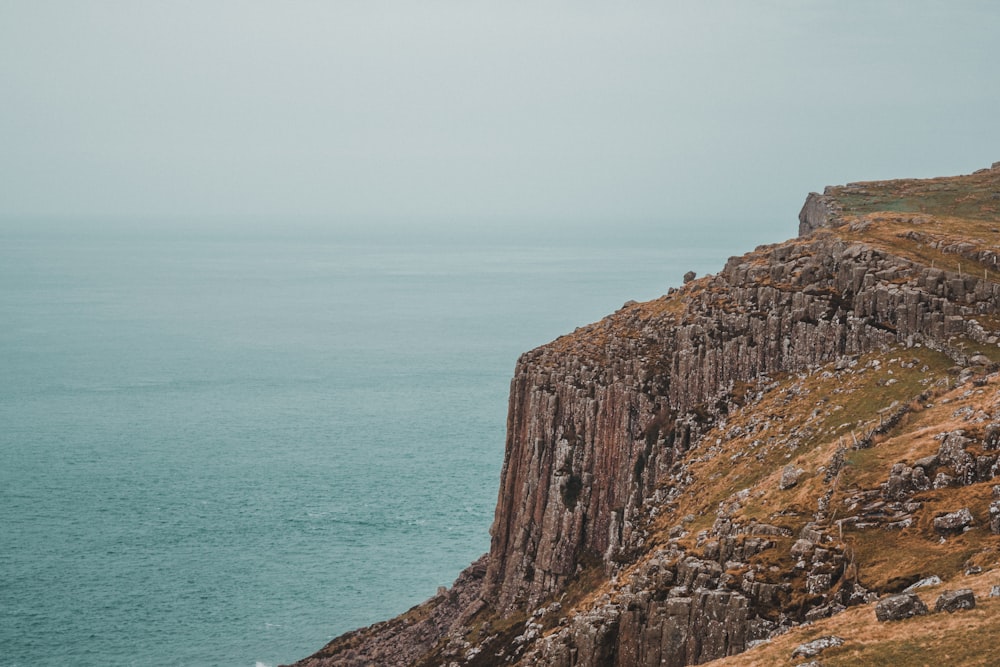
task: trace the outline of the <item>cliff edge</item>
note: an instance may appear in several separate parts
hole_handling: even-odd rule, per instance
[[[344,635],[297,665],[585,665],[796,664],[803,661],[795,645],[826,634],[839,640],[819,647],[824,664],[906,664],[901,652],[920,645],[928,661],[938,649],[965,656],[964,664],[988,664],[989,650],[974,638],[1000,628],[1000,603],[987,596],[1000,578],[1000,458],[1000,163],[967,176],[848,184],[808,195],[797,238],[732,258],[719,273],[692,281],[654,301],[634,304],[520,357],[511,385],[505,458],[489,553],[465,570],[450,589],[390,621]],[[934,576],[911,595],[928,599],[946,588],[968,589],[976,602],[951,634],[941,635],[941,617],[930,614],[878,625],[875,610],[887,597]]]

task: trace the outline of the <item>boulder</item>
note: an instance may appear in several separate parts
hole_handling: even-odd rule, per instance
[[[963,508],[956,511],[945,514],[934,518],[933,523],[934,528],[939,534],[946,535],[961,532],[967,527],[974,523],[974,518],[968,508]]]
[[[950,467],[957,482],[961,485],[965,485],[975,482],[975,463],[973,457],[965,448],[974,442],[963,435],[962,431],[954,431],[947,434],[942,441],[938,454],[938,460],[940,464]],[[935,483],[935,488],[939,488]]]
[[[993,500],[989,506],[990,520],[990,528],[992,533],[996,534],[1000,534],[1000,500]]]
[[[991,423],[986,427],[983,439],[983,448],[988,451],[1000,449],[1000,424],[996,423]]]
[[[936,575],[932,575],[918,581],[904,589],[903,593],[909,593],[917,589],[927,587],[938,585],[942,583],[942,580]]]
[[[818,573],[820,574],[809,575],[807,578],[807,592],[812,595],[818,595],[824,593],[830,589],[832,584],[832,575],[828,573]]]
[[[782,490],[790,489],[796,485],[800,477],[804,474],[805,471],[792,465],[786,465],[783,470],[778,487]]]
[[[935,477],[932,485],[934,489],[946,488],[952,485],[954,481],[953,477],[943,472],[939,472]]]
[[[814,548],[814,543],[806,539],[798,539],[793,545],[790,550],[790,554],[795,558],[802,558]]]
[[[802,657],[805,658],[812,658],[818,655],[827,648],[835,647],[843,645],[845,640],[840,637],[831,635],[822,637],[812,641],[798,646],[792,653],[792,658]]]
[[[837,603],[833,603],[833,604],[816,607],[808,611],[805,616],[805,620],[808,622],[814,622],[832,616],[845,610],[846,607]]]
[[[876,619],[881,622],[901,620],[915,616],[927,614],[929,611],[927,607],[917,595],[912,593],[906,593],[890,596],[879,601],[876,605]]]
[[[975,598],[972,589],[961,589],[953,591],[944,591],[938,598],[935,604],[935,612],[946,611],[950,613],[964,609],[971,609],[975,607]]]

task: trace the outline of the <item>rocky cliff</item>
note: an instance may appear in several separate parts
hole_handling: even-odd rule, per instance
[[[939,577],[992,576],[1000,545],[991,528],[988,484],[999,470],[1000,407],[994,374],[1000,319],[1000,164],[965,177],[852,184],[810,194],[800,215],[799,238],[731,258],[719,273],[691,281],[654,302],[626,304],[619,312],[521,356],[511,385],[505,458],[489,553],[463,573],[452,588],[396,619],[340,637],[300,665],[688,665],[734,656],[748,660],[786,635],[843,617],[937,568]],[[942,533],[931,515],[952,502],[970,513],[971,522]],[[978,421],[962,423],[953,407],[935,413],[935,403],[966,408]],[[905,547],[919,556],[892,561],[890,550]],[[848,656],[851,642],[829,649]]]

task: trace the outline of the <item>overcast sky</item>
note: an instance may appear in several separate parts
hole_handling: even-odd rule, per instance
[[[159,225],[209,220],[229,224],[283,224],[297,220],[330,227],[364,224],[471,227],[501,224],[556,228],[597,224],[674,225],[740,219],[779,239],[795,233],[795,216],[808,191],[847,181],[967,173],[1000,159],[1000,76],[997,72],[1000,2],[762,0],[666,2],[284,1],[92,1],[0,0],[0,224],[48,218],[95,226],[114,220],[140,220]]]

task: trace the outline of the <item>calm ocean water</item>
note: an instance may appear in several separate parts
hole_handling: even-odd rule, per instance
[[[402,612],[450,583],[463,567],[487,550],[503,452],[507,389],[518,354],[619,308],[625,300],[653,298],[679,282],[684,270],[716,271],[738,246],[720,242],[703,249],[632,240],[534,244],[374,239],[339,240],[328,236],[88,235],[0,231],[0,665],[271,665],[305,657],[337,634]]]

